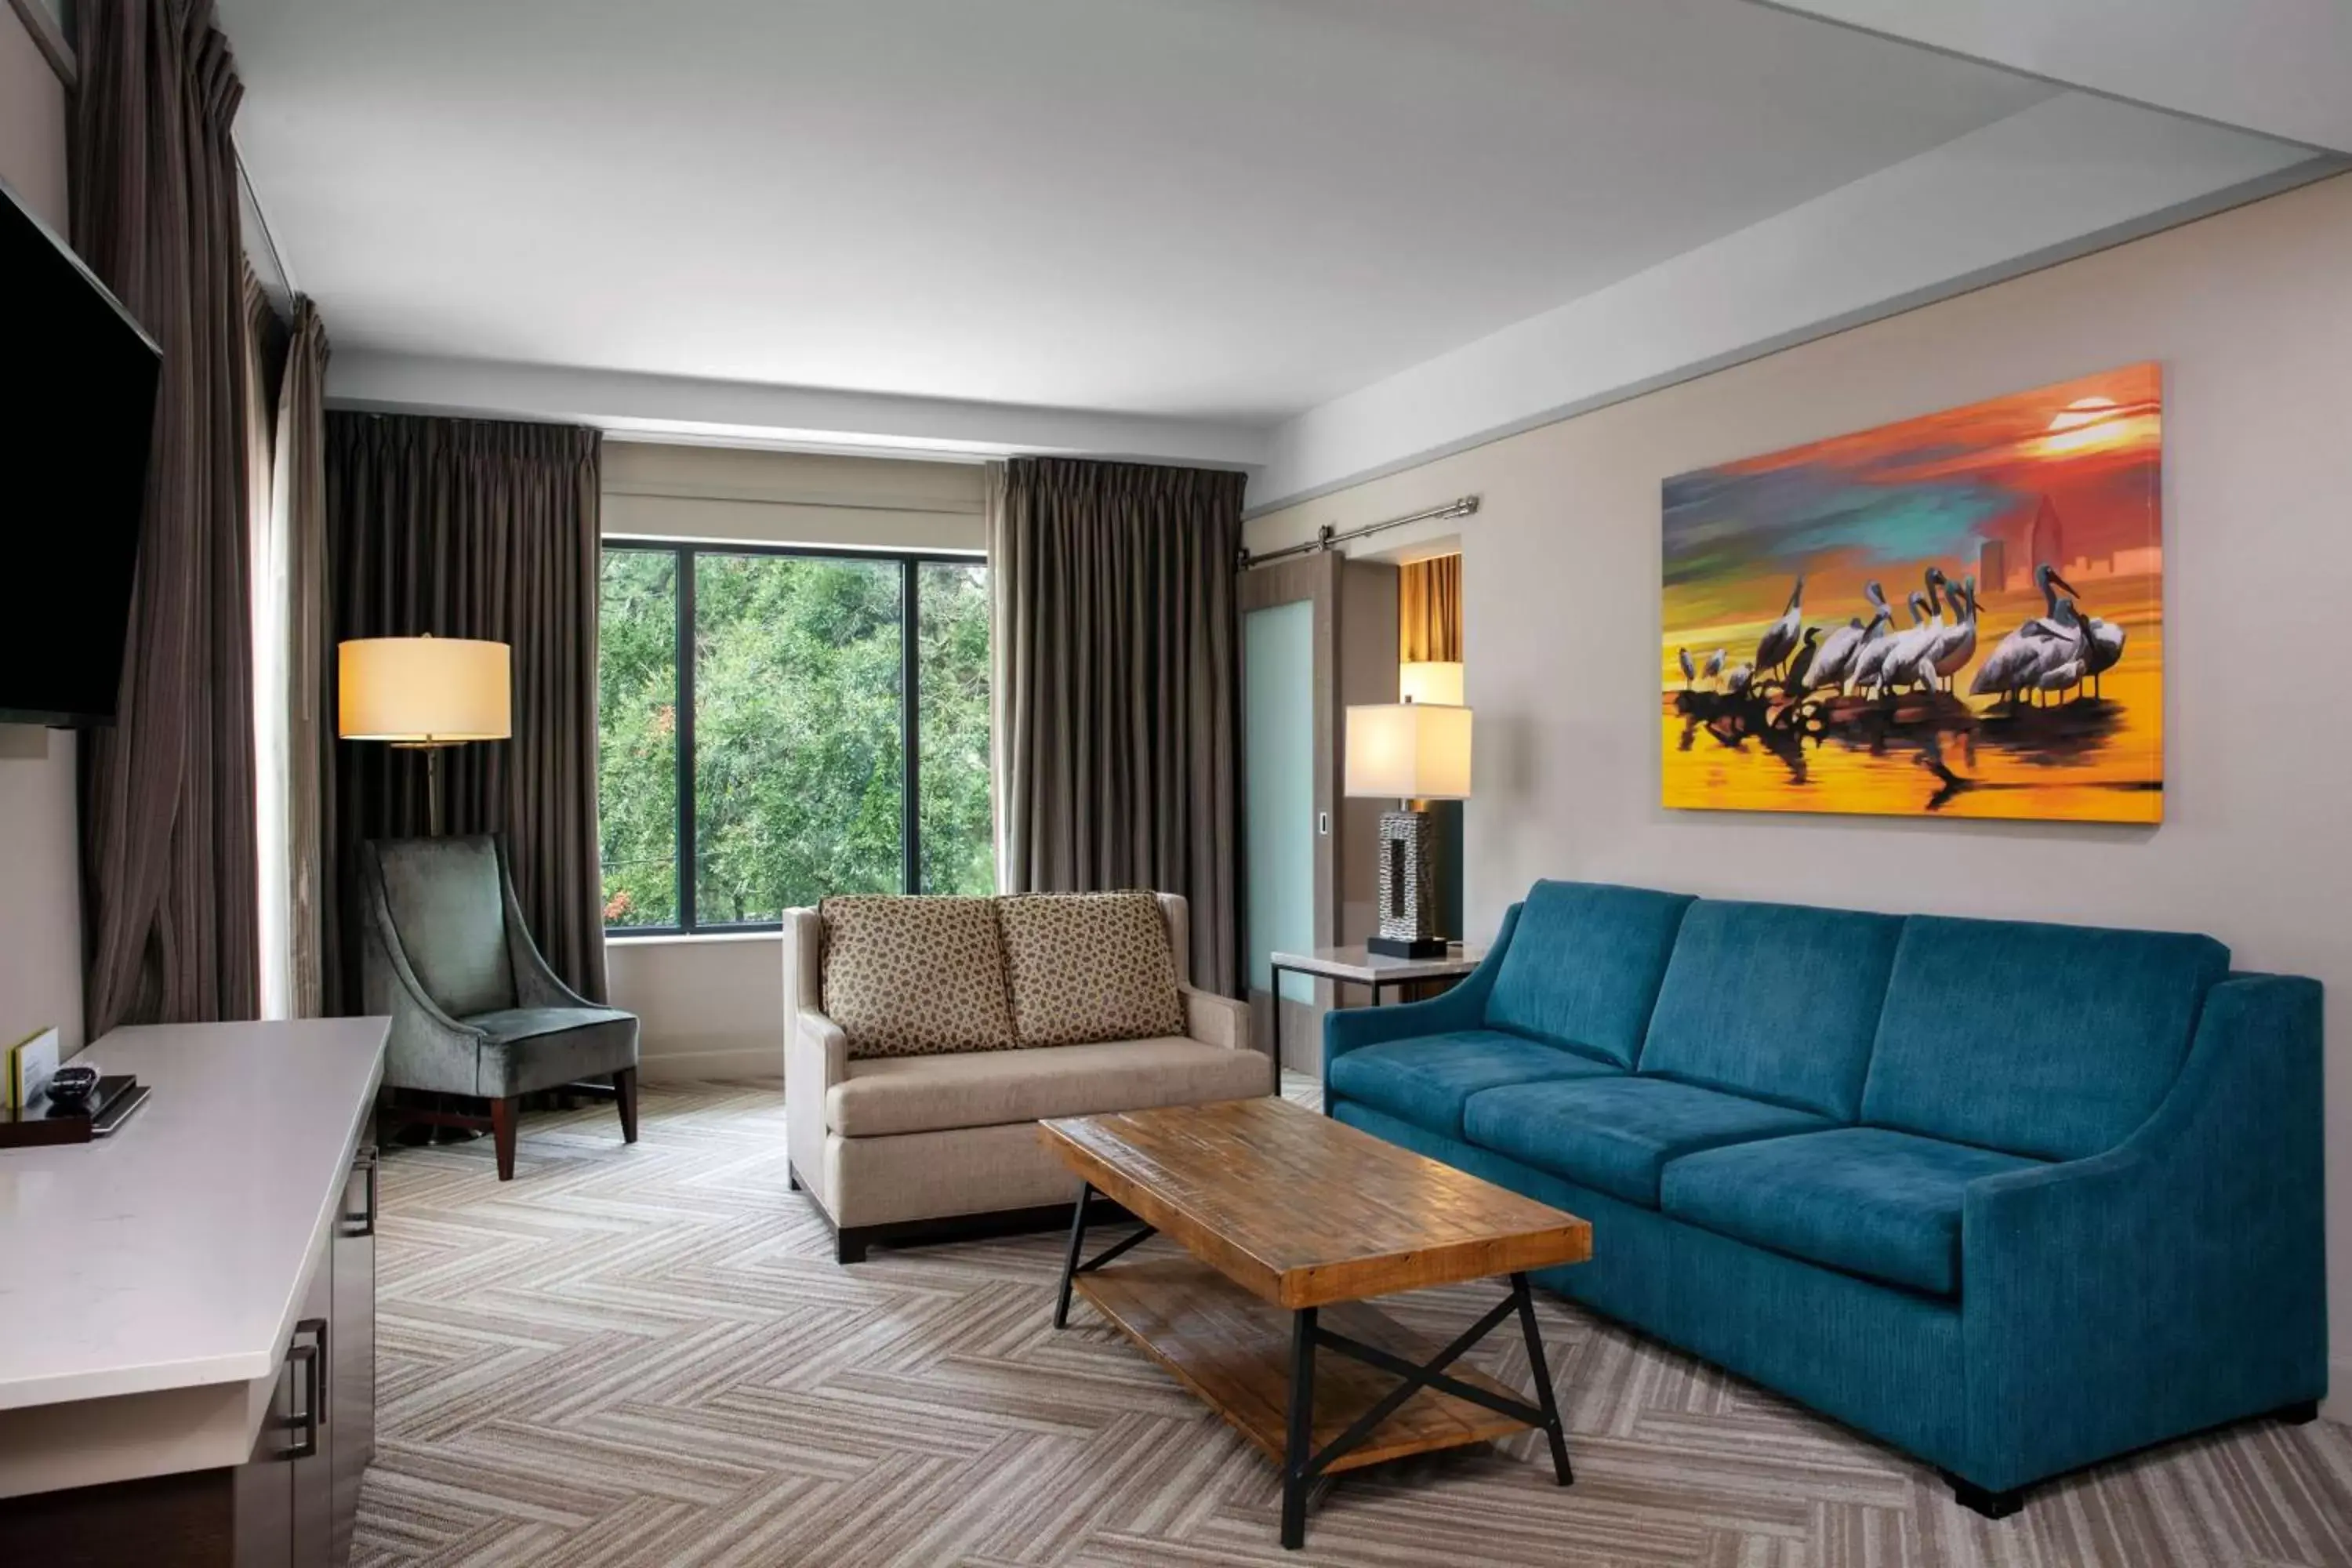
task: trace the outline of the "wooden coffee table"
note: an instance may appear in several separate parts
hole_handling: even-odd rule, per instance
[[[1547,1433],[1559,1485],[1573,1478],[1532,1304],[1527,1272],[1591,1258],[1589,1223],[1274,1097],[1043,1121],[1040,1133],[1080,1178],[1055,1323],[1065,1327],[1075,1289],[1276,1462],[1283,1474],[1282,1545],[1301,1546],[1307,1492],[1323,1477],[1407,1455],[1479,1443],[1535,1427]],[[1439,1348],[1402,1328],[1364,1298],[1507,1274],[1510,1292],[1461,1335]],[[1524,1332],[1538,1394],[1534,1405],[1488,1376],[1445,1370],[1515,1313]],[[1083,1258],[1090,1206],[1098,1194],[1121,1205],[1143,1226],[1092,1258]],[[1191,1255],[1116,1262],[1153,1233],[1168,1235]],[[1338,1352],[1318,1370],[1318,1350]]]

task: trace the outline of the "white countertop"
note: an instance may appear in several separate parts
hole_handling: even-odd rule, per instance
[[[111,1137],[84,1144],[0,1152],[0,1411],[274,1377],[296,1312],[312,1244],[345,1197],[347,1148],[372,1108],[388,1020],[369,1017],[284,1023],[142,1026],[114,1030],[83,1055],[110,1073],[132,1072],[153,1094]]]

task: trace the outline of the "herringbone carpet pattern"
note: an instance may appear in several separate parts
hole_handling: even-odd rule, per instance
[[[1048,1326],[1059,1248],[1054,1237],[898,1252],[839,1269],[823,1221],[786,1184],[782,1106],[772,1085],[646,1089],[643,1142],[625,1150],[610,1107],[526,1119],[516,1181],[494,1182],[488,1142],[393,1152],[384,1167],[379,1367],[381,1451],[365,1489],[353,1562],[370,1568],[541,1563],[583,1568],[961,1564],[980,1568],[1242,1564],[1685,1564],[1716,1568],[2232,1564],[2251,1568],[2352,1563],[2352,1432],[2331,1425],[2251,1427],[2104,1469],[2040,1494],[2017,1519],[1992,1524],[1957,1509],[1930,1472],[1722,1373],[1549,1300],[1542,1314],[1580,1479],[1559,1490],[1529,1440],[1352,1474],[1319,1500],[1300,1554],[1278,1549],[1272,1469],[1081,1303],[1066,1332]],[[1492,1299],[1483,1286],[1401,1298],[1399,1313],[1443,1338]],[[1479,1358],[1506,1381],[1525,1379],[1524,1350],[1496,1335]]]

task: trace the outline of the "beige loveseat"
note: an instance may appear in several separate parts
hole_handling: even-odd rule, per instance
[[[1255,1097],[1272,1089],[1269,1060],[1251,1048],[1247,1005],[1190,986],[1186,900],[1165,895],[1028,895],[1007,900],[853,899],[784,913],[786,1116],[793,1177],[835,1225],[840,1262],[862,1261],[868,1247],[1035,1228],[1066,1220],[1076,1183],[1041,1144],[1034,1123],[1043,1118]],[[1091,1026],[1137,1037],[1071,1037]]]

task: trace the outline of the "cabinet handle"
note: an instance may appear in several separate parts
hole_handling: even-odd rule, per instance
[[[288,1460],[299,1460],[315,1456],[318,1451],[319,1430],[316,1419],[316,1378],[317,1347],[310,1344],[296,1344],[289,1349],[288,1363],[299,1369],[305,1405],[288,1419],[288,1428],[302,1435],[279,1457]]]
[[[286,1361],[299,1370],[303,1405],[289,1417],[289,1428],[302,1434],[281,1457],[290,1461],[314,1457],[319,1451],[319,1436],[326,1422],[326,1356],[329,1325],[324,1319],[305,1319],[296,1324],[296,1336],[311,1335],[311,1343],[296,1342],[289,1347]]]
[[[371,1144],[361,1149],[354,1162],[355,1167],[364,1174],[365,1205],[362,1212],[346,1214],[343,1217],[347,1227],[343,1235],[350,1237],[365,1237],[375,1234],[379,1205],[380,1151]]]

